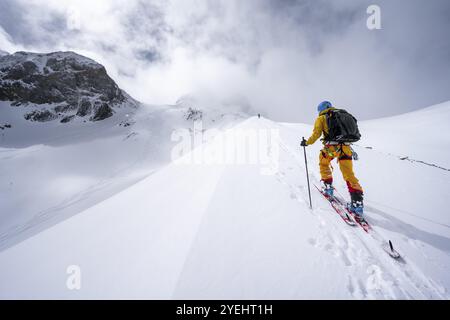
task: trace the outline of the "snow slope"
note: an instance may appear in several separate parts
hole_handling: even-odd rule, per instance
[[[310,135],[311,127],[307,125],[280,123],[254,117],[244,121],[235,121],[235,126],[196,150],[194,154],[220,149],[223,136],[250,131],[274,133],[268,151],[280,154],[272,175],[262,174],[265,165],[251,164],[217,164],[171,163],[122,191],[70,218],[0,253],[0,298],[36,298],[93,299],[97,298],[266,299],[326,298],[331,299],[450,299],[450,218],[446,209],[450,179],[450,171],[422,163],[403,160],[383,148],[384,142],[378,133],[392,130],[392,120],[382,119],[360,124],[366,139],[354,147],[361,157],[354,167],[365,189],[367,218],[379,235],[392,241],[404,258],[396,262],[381,249],[379,243],[359,229],[346,226],[320,195],[313,190],[313,210],[309,209],[303,154],[299,146],[300,137]],[[406,154],[435,163],[439,162],[429,151],[440,147],[447,154],[450,146],[447,134],[429,129],[421,133],[424,139],[411,146],[393,138],[389,140],[392,147],[397,141]],[[406,123],[421,122],[425,112],[432,123],[439,123],[442,114],[448,114],[450,107],[448,103],[439,107],[405,115],[408,121],[396,121],[399,130]],[[81,290],[70,290],[66,288],[67,267],[75,264],[81,268]],[[319,143],[307,149],[312,183],[319,183],[317,160],[320,147]],[[337,189],[345,195],[345,185],[337,171],[335,175]]]
[[[450,170],[450,153],[446,149],[450,144],[450,134],[447,133],[450,120],[450,102],[445,102],[421,110],[397,116],[382,119],[367,121],[362,124],[361,129],[365,133],[363,143],[385,153],[402,157],[409,157],[410,159],[423,161],[429,164],[434,164]]]
[[[23,116],[27,108],[13,108],[6,102],[0,102],[0,126],[8,122],[13,127],[0,130],[0,250],[13,245],[20,241],[92,206],[108,198],[149,175],[171,161],[171,148],[177,143],[170,138],[174,130],[193,127],[193,120],[186,120],[187,107],[181,106],[142,106],[138,109],[134,108],[118,108],[115,116],[95,123],[78,118],[69,123],[63,124],[57,121],[43,123],[26,121]],[[207,112],[204,117],[205,128],[213,127],[224,127],[244,115],[237,113],[229,113],[225,115],[213,110]]]

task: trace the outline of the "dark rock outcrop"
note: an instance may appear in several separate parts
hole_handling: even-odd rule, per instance
[[[74,119],[75,117],[75,115],[69,115],[71,116],[67,116],[60,120],[62,121],[59,122],[63,123],[67,123]]]
[[[88,99],[84,98],[80,101],[80,102],[77,113],[77,116],[84,117],[92,113],[92,107],[91,103]]]
[[[38,110],[34,110],[26,114],[25,118],[32,121],[50,121],[62,117],[65,123],[71,120],[70,116],[85,117],[90,116],[89,121],[99,121],[111,117],[114,113],[114,108],[119,107],[128,102],[136,107],[136,102],[126,95],[108,75],[104,67],[92,60],[71,52],[59,52],[47,54],[41,54],[20,52],[10,55],[0,56],[0,100],[7,101],[13,101],[14,106],[26,106],[30,105],[43,106]]]
[[[200,110],[193,108],[189,107],[185,115],[185,119],[195,121],[202,120],[203,116],[203,112]]]
[[[94,121],[100,121],[110,117],[113,115],[113,111],[107,103],[103,103],[96,111],[94,115],[91,120]]]
[[[24,116],[26,120],[34,121],[43,122],[54,120],[58,117],[53,113],[46,109],[42,110],[35,110],[26,114]]]

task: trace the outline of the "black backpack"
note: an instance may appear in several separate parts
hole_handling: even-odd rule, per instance
[[[329,131],[324,140],[342,143],[347,143],[356,142],[360,140],[361,136],[358,127],[356,118],[349,113],[345,110],[339,109],[331,110],[326,114],[327,119],[327,123]]]

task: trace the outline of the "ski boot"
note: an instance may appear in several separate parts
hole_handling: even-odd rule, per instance
[[[353,213],[356,219],[360,221],[364,221],[364,212],[363,197],[363,193],[359,192],[352,192],[351,195],[351,203],[348,203],[347,206],[348,210]]]
[[[322,180],[321,182],[322,186],[322,190],[324,194],[328,197],[333,197],[334,195],[334,187],[331,185],[333,184]]]

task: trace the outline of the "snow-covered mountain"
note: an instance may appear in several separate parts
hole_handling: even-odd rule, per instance
[[[0,55],[0,101],[11,101],[13,106],[22,110],[24,119],[31,121],[44,122],[57,120],[65,124],[77,118],[89,121],[99,121],[113,116],[117,109],[124,108],[128,109],[137,107],[138,103],[123,91],[117,85],[108,75],[104,67],[92,60],[72,52],[59,52],[44,54],[25,52],[19,52],[9,55]]]
[[[220,128],[248,116],[239,106],[226,111],[206,105],[194,98],[182,99],[174,106],[152,106],[139,103],[118,87],[107,74],[104,67],[90,59],[71,52],[40,54],[20,52],[0,58],[0,99],[8,99],[0,102],[0,248],[7,247],[77,213],[139,181],[171,161],[171,149],[177,142],[171,138],[174,131],[186,129],[191,133],[212,128]],[[193,124],[202,118],[202,128]]]
[[[26,121],[20,109],[12,107],[9,102],[0,102],[0,189],[0,220],[0,249],[9,246],[81,211],[137,182],[171,161],[171,150],[178,142],[171,136],[178,130],[187,130],[191,135],[212,128],[224,128],[249,115],[242,112],[224,112],[197,103],[188,105],[160,106],[142,105],[136,109],[119,109],[114,117],[95,122],[76,120],[66,123],[55,121],[41,123]],[[202,126],[194,124],[202,118]]]
[[[0,149],[1,173],[5,178],[0,195],[15,201],[2,208],[2,217],[27,211],[26,215],[0,236],[3,250],[0,254],[0,298],[85,298],[278,299],[282,298],[381,299],[450,299],[450,219],[446,209],[450,179],[448,162],[439,160],[439,153],[429,152],[440,149],[445,153],[450,147],[449,138],[425,123],[420,131],[410,129],[414,123],[419,130],[424,121],[439,124],[449,120],[450,102],[392,119],[381,119],[360,123],[364,139],[354,146],[361,160],[355,162],[355,169],[365,190],[367,218],[380,238],[392,240],[403,259],[395,261],[385,253],[377,240],[360,229],[347,226],[316,190],[312,189],[313,211],[309,208],[303,152],[299,147],[300,137],[309,135],[312,129],[309,125],[276,122],[255,117],[244,118],[244,113],[229,115],[219,110],[209,111],[190,103],[177,106],[144,107],[134,114],[131,127],[114,126],[115,133],[93,142],[73,144]],[[183,161],[217,153],[231,137],[240,137],[255,132],[259,142],[269,141],[266,152],[275,156],[276,162],[260,163]],[[206,127],[219,129],[213,137],[177,161],[172,161],[170,154],[176,144],[169,136],[178,129],[188,129],[194,140],[205,131],[196,129],[194,122],[200,118],[208,119]],[[32,187],[26,189],[27,172],[20,178],[14,173],[25,169],[31,158],[40,165],[57,154],[71,170],[55,165],[59,172],[52,176],[53,188],[45,187],[45,174],[55,169],[44,170],[43,181],[36,176]],[[312,184],[320,180],[317,163],[320,147],[319,143],[307,149]],[[81,269],[81,290],[68,290],[68,268],[75,265]],[[25,206],[22,199],[40,187],[47,191],[41,194],[48,201],[35,201],[35,208]],[[82,157],[98,166],[84,169],[77,160],[68,161],[71,155],[94,152],[100,159]],[[345,195],[345,184],[337,169],[335,175],[337,191]],[[62,203],[45,209],[55,191],[54,199],[65,199]],[[404,137],[395,132],[405,132],[412,143],[405,143]],[[77,186],[78,190],[67,190],[68,186]],[[108,177],[106,171],[117,173]]]

